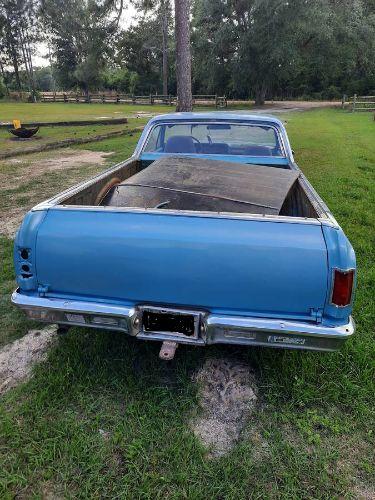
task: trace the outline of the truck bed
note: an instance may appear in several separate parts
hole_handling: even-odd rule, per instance
[[[88,182],[56,200],[58,204],[145,209],[204,212],[256,214],[264,215],[317,218],[325,215],[324,210],[313,196],[299,171],[265,165],[241,164],[217,160],[183,157],[163,157],[145,168],[138,160],[130,160],[100,175]]]
[[[145,169],[124,181],[111,188],[100,204],[107,206],[150,208],[162,208],[166,209],[269,214],[278,215],[288,195],[299,175],[296,171],[275,168],[266,166],[239,164],[215,160],[203,160],[194,158],[166,157],[158,160]]]

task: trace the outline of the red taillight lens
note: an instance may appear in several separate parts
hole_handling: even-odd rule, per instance
[[[346,271],[335,269],[334,272],[334,278],[332,298],[332,303],[336,305],[341,307],[349,305],[351,301],[353,285],[354,277],[354,270],[350,270]]]

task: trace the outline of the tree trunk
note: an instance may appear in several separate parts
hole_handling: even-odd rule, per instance
[[[29,88],[31,99],[34,103],[36,101],[35,92],[35,87],[34,83],[32,63],[31,56],[31,52],[27,41],[25,37],[22,28],[19,33],[20,37],[20,43],[23,56],[24,60],[25,69],[29,84]]]
[[[176,66],[177,88],[177,111],[192,111],[192,97],[191,74],[191,62],[190,39],[190,0],[175,0],[175,27],[176,49]]]
[[[263,106],[265,103],[266,90],[267,90],[265,85],[263,84],[256,88],[255,92],[255,105],[258,106]]]
[[[2,63],[0,60],[0,73],[2,77],[4,85],[6,90],[6,93],[9,97],[9,88],[6,81],[6,77],[4,68]]]
[[[163,94],[164,96],[168,95],[168,14],[167,10],[166,1],[162,0],[161,5],[162,27],[162,63],[163,85]]]
[[[21,84],[19,72],[18,57],[15,40],[13,38],[12,34],[9,29],[9,27],[7,27],[6,35],[7,47],[8,54],[9,54],[11,59],[15,77],[17,89],[20,93],[21,91]]]

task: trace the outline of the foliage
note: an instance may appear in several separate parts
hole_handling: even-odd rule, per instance
[[[46,38],[52,49],[52,55],[55,60],[54,67],[56,78],[63,88],[81,87],[86,91],[97,88],[101,83],[101,74],[110,52],[110,45],[117,30],[119,17],[122,10],[122,1],[119,6],[116,0],[110,0],[103,2],[96,0],[87,0],[79,2],[72,0],[42,0],[41,15],[47,33]]]
[[[139,81],[139,76],[137,72],[129,71],[126,67],[114,69],[112,68],[106,70],[102,75],[102,84],[105,89],[114,90],[125,93],[134,94],[137,85]]]
[[[39,0],[2,0],[0,3],[0,68],[4,78],[5,72],[5,68],[8,64],[13,68],[16,86],[17,90],[22,90],[22,84],[20,74],[21,65],[23,65],[27,80],[28,88],[31,92],[35,91],[33,72],[32,56],[34,45],[38,37],[39,31],[39,25],[37,15]]]
[[[130,26],[127,30],[121,31],[117,37],[115,61],[120,68],[126,67],[130,72],[138,74],[137,88],[137,92],[141,94],[145,94],[161,92],[162,86],[162,33],[160,27],[160,19],[156,16],[144,16],[139,20],[138,24]]]
[[[51,67],[40,67],[34,69],[34,73],[35,85],[38,90],[43,91],[50,91],[54,90],[54,79],[52,73]]]
[[[284,1],[276,0],[235,0],[228,2],[221,0],[194,0],[194,81],[198,90],[216,91],[240,97],[255,96],[260,104],[266,95],[286,97],[318,94],[322,98],[337,97],[343,93],[366,92],[375,86],[375,8],[362,0],[346,0],[340,3],[333,0],[314,0],[310,2],[303,0]]]
[[[339,98],[344,94],[375,94],[375,1],[369,0],[192,0],[192,74],[194,93],[216,93],[235,98],[256,98],[259,104],[266,98],[288,98],[299,97],[321,99]],[[129,93],[147,94],[166,92],[176,95],[176,67],[175,44],[173,36],[172,0],[133,0],[138,13],[136,22],[124,29],[118,23],[123,7],[121,0],[1,0],[0,5],[0,74],[9,89],[81,89],[86,91],[107,88]],[[32,56],[35,51],[35,42],[42,36],[49,48],[51,69],[43,74],[32,67]]]

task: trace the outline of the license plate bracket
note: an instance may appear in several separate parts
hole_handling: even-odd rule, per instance
[[[200,323],[200,313],[191,311],[152,307],[142,307],[142,329],[145,334],[165,334],[169,336],[177,336],[193,338],[198,338],[199,327]]]

